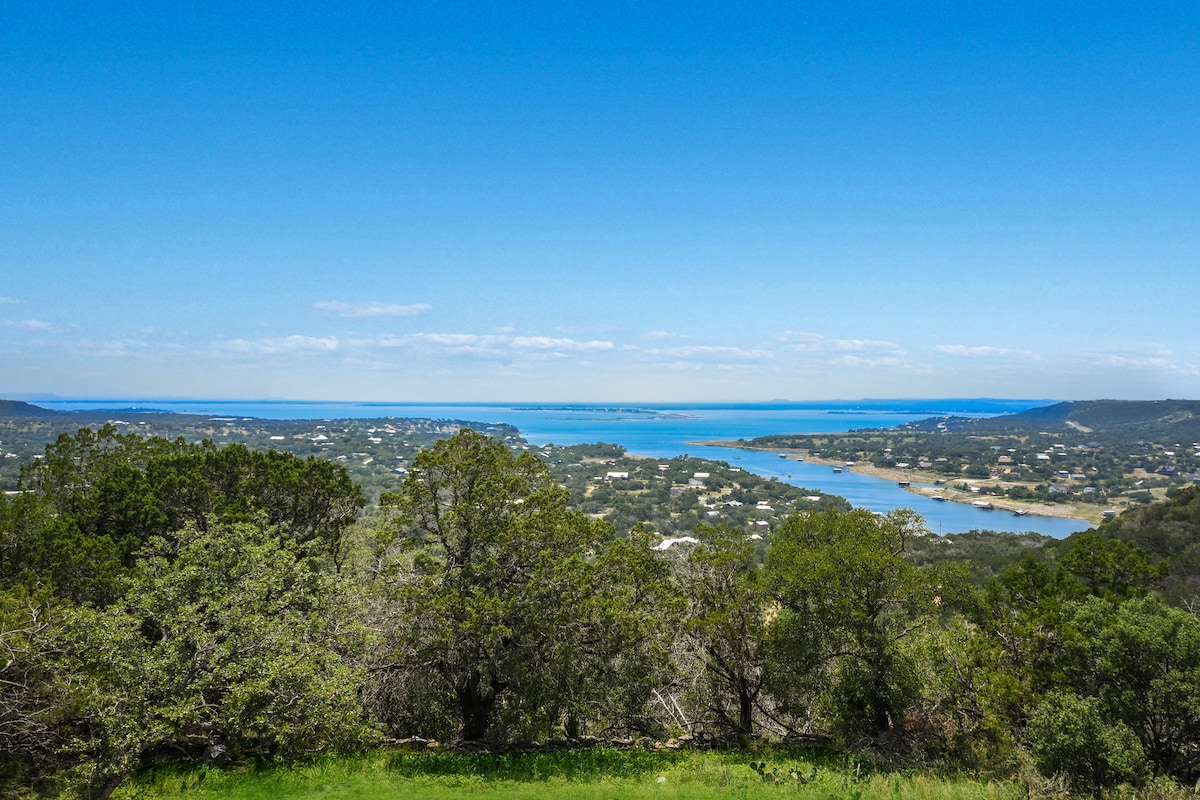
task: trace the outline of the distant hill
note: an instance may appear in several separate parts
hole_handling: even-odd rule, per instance
[[[1059,403],[1004,416],[976,419],[958,417],[935,419],[912,423],[910,427],[934,429],[940,422],[954,431],[981,435],[1003,433],[1047,431],[1054,432],[1071,431],[1101,435],[1107,440],[1144,441],[1189,445],[1200,440],[1200,400],[1132,401],[1108,400],[1091,400]]]
[[[61,412],[46,409],[26,402],[9,400],[0,400],[0,416],[35,418],[42,418],[58,416]]]
[[[1094,400],[1061,403],[1045,407],[1032,409],[1013,415],[1011,419],[1026,419],[1080,424],[1089,427],[1102,427],[1109,428],[1126,425],[1173,427],[1186,426],[1200,421],[1200,401],[1186,400],[1139,401]]]

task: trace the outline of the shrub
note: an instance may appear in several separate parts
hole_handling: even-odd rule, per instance
[[[1062,775],[1075,791],[1091,793],[1122,783],[1139,784],[1148,776],[1147,764],[1139,740],[1128,726],[1120,722],[1109,724],[1102,718],[1098,703],[1094,698],[1078,696],[1070,692],[1051,692],[1031,716],[1026,733],[1036,765],[1045,776]]]

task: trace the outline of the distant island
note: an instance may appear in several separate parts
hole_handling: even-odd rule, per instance
[[[694,419],[695,415],[644,408],[628,407],[599,407],[519,405],[513,409],[524,411],[551,412],[560,412],[576,414],[588,414],[646,415],[661,419]]]

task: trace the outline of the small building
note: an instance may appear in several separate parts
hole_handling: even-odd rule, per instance
[[[650,550],[661,551],[665,551],[678,544],[698,544],[699,540],[690,536],[683,536],[674,538],[666,538],[655,545],[651,546]]]

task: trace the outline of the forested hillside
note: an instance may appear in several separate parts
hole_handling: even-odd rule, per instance
[[[154,764],[279,759],[429,739],[487,749],[548,740],[568,746],[629,745],[641,739],[721,743],[802,740],[905,763],[930,762],[1003,775],[1028,762],[1085,794],[1158,776],[1190,785],[1200,776],[1200,626],[1191,585],[1173,586],[1170,604],[1159,593],[1174,558],[1195,541],[1194,498],[1180,493],[1159,517],[1132,518],[1015,562],[1007,556],[972,575],[961,560],[934,556],[947,548],[908,510],[881,515],[822,501],[789,510],[757,537],[746,524],[695,524],[692,544],[660,549],[661,538],[640,524],[624,530],[581,509],[538,452],[465,429],[420,451],[364,517],[365,494],[337,462],[230,444],[148,438],[107,428],[61,437],[21,470],[22,493],[0,499],[0,784],[8,797],[30,789],[106,798],[130,773]],[[1149,554],[1120,531],[1167,531],[1146,538]],[[640,476],[649,493],[659,468]],[[734,489],[692,486],[693,495]],[[603,446],[588,457],[611,460]]]
[[[1097,530],[1101,536],[1134,544],[1166,568],[1163,592],[1174,603],[1189,604],[1195,611],[1200,593],[1200,489],[1192,485],[1180,491],[1163,502],[1131,510],[1112,520],[1107,521]]]
[[[982,430],[1013,428],[1024,425],[1030,428],[1043,429],[1047,426],[1067,426],[1082,430],[1100,431],[1116,440],[1141,440],[1193,442],[1200,441],[1200,401],[1185,400],[1137,401],[1093,400],[1068,402],[1027,410],[1016,414],[982,420],[975,426]]]

